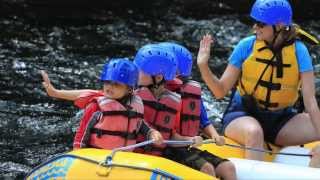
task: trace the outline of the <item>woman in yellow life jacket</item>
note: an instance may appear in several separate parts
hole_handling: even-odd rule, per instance
[[[255,35],[242,39],[235,48],[229,58],[229,63],[220,80],[212,73],[208,66],[208,60],[210,56],[210,48],[213,41],[211,35],[205,35],[201,41],[197,59],[197,63],[203,79],[216,98],[222,98],[236,85],[238,86],[224,115],[223,122],[224,134],[232,139],[246,146],[257,148],[263,148],[264,140],[281,146],[298,145],[303,144],[320,139],[320,113],[315,96],[314,76],[311,57],[305,45],[298,38],[300,30],[292,24],[292,10],[290,4],[285,0],[256,0],[252,8],[250,16],[255,20],[254,29]],[[293,107],[299,96],[298,90],[301,88],[304,101],[305,113],[298,113]],[[263,154],[258,152],[246,151],[245,156],[249,159],[263,160]]]

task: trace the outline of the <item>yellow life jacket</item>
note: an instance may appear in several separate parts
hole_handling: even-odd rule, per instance
[[[299,71],[297,58],[295,54],[295,42],[287,46],[283,47],[282,51],[276,55],[269,49],[264,41],[256,40],[252,52],[244,62],[242,66],[242,72],[238,87],[237,85],[238,90],[242,96],[246,94],[253,95],[260,107],[269,110],[277,110],[294,105],[298,98],[298,92],[300,85]]]

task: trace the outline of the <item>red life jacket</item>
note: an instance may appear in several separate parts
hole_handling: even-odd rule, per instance
[[[146,122],[153,128],[159,131],[162,135],[165,140],[169,140],[172,135],[172,131],[174,130],[176,117],[177,113],[180,109],[181,105],[180,106],[181,101],[180,96],[177,94],[168,90],[167,90],[161,95],[160,99],[156,99],[150,90],[146,87],[142,87],[135,92],[142,98],[144,106],[144,117]],[[146,146],[143,148],[135,148],[135,152],[150,154],[159,156],[162,155],[162,152],[166,145],[156,145]],[[145,137],[139,135],[137,141],[141,142],[145,141]]]
[[[191,80],[187,80],[187,81],[183,83],[180,79],[175,78],[174,80],[170,81],[166,84],[166,87],[173,91],[177,92],[181,95],[182,103],[182,108],[180,114],[180,128],[176,130],[180,135],[187,136],[194,136],[198,135],[200,123],[201,103],[201,86],[198,82]]]
[[[141,99],[137,96],[132,96],[131,103],[126,107],[117,101],[102,96],[93,99],[92,103],[98,103],[98,110],[101,111],[99,118],[92,118],[88,124],[87,122],[87,126],[88,131],[83,135],[84,139],[88,139],[88,146],[91,147],[106,149],[112,149],[129,145],[135,144],[137,139],[136,132],[137,128],[143,117],[143,105]]]
[[[74,102],[74,105],[80,108],[81,109],[83,109],[97,97],[102,96],[104,96],[104,93],[102,91],[92,90],[88,90],[85,92],[80,94]]]
[[[73,145],[74,148],[79,148],[86,147],[88,142],[89,137],[84,134],[88,134],[89,128],[88,129],[89,124],[94,116],[94,113],[98,111],[98,106],[96,103],[92,103],[96,97],[103,96],[103,92],[99,91],[88,90],[87,92],[81,93],[79,97],[74,101],[75,106],[77,106],[81,109],[84,109],[83,113],[84,113],[81,117],[80,123],[75,135]]]

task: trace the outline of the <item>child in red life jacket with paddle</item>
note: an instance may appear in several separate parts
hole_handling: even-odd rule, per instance
[[[104,65],[100,80],[104,82],[103,91],[60,90],[56,90],[51,84],[46,72],[42,71],[42,75],[44,80],[43,84],[49,96],[70,100],[75,100],[75,105],[81,108],[84,108],[84,114],[82,118],[74,140],[74,148],[90,147],[108,149],[112,149],[129,145],[135,144],[137,135],[140,134],[154,140],[158,144],[162,144],[162,137],[159,132],[149,127],[143,120],[143,114],[144,110],[142,100],[137,96],[133,94],[133,88],[136,86],[138,78],[138,69],[132,62],[126,59],[113,59],[108,63]]]
[[[202,138],[199,136],[194,136],[192,137],[179,135],[176,130],[176,126],[179,122],[180,118],[181,100],[180,95],[165,88],[165,82],[174,78],[176,73],[177,67],[176,59],[173,53],[169,52],[165,49],[157,45],[152,44],[148,44],[139,49],[134,59],[134,63],[139,67],[139,76],[138,87],[135,93],[140,96],[143,101],[144,107],[144,113],[145,121],[152,127],[160,132],[165,140],[173,140],[192,141],[194,142],[193,146],[198,146],[202,144]],[[165,143],[160,145],[150,145],[140,148],[136,148],[135,152],[162,156],[166,145]],[[142,142],[146,140],[140,136],[137,142]]]
[[[225,144],[224,137],[219,135],[208,118],[201,96],[201,87],[200,83],[191,79],[192,63],[192,54],[188,49],[181,45],[170,42],[165,42],[157,44],[165,48],[176,56],[177,64],[177,75],[175,79],[167,82],[165,87],[181,95],[181,101],[180,124],[178,124],[177,129],[178,133],[184,136],[190,136],[190,137],[199,135],[200,128],[209,138],[214,140],[216,144],[221,146]],[[200,150],[196,148],[174,147],[168,147],[165,152],[165,156],[170,159],[186,165],[195,169],[200,170],[214,176],[220,177],[223,179],[235,179],[236,175],[235,168],[232,162],[226,159],[221,158],[205,151]]]

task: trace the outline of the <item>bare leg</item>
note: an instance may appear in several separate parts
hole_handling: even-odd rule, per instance
[[[244,116],[236,119],[231,122],[227,127],[225,131],[226,136],[231,138],[239,143],[249,147],[263,149],[264,138],[263,131],[260,125],[257,120],[252,117],[248,116]],[[248,159],[259,160],[263,160],[264,154],[260,152],[251,151],[246,149],[245,153],[245,157]]]
[[[225,180],[235,180],[236,178],[236,172],[234,164],[230,161],[226,161],[221,163],[215,168],[217,177],[220,177]]]
[[[275,142],[276,144],[284,146],[299,145],[318,140],[320,139],[317,135],[316,129],[314,127],[308,114],[306,113],[301,113],[299,114],[298,114],[288,121],[285,125],[280,131],[276,138]]]
[[[210,163],[206,162],[201,168],[200,171],[210,175],[213,176],[215,176],[215,173],[213,165]]]

